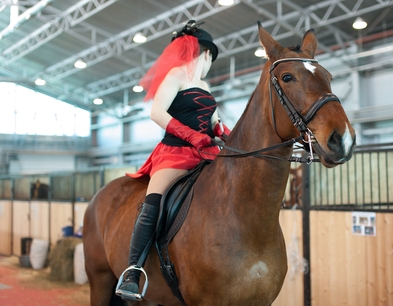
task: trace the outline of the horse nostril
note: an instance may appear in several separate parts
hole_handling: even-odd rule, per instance
[[[342,150],[342,137],[339,133],[335,132],[333,132],[330,137],[327,144],[329,149],[335,152],[340,152],[338,151]]]

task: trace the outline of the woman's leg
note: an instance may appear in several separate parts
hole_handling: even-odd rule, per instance
[[[130,247],[129,266],[137,264],[142,253],[155,231],[160,208],[160,203],[162,195],[167,187],[174,179],[187,172],[187,170],[171,169],[164,169],[156,172],[151,179],[147,190],[147,194],[140,213],[136,221],[133,232]],[[120,294],[123,298],[127,298],[131,299],[136,298],[139,293],[139,284],[140,272],[137,270],[129,270],[126,274],[123,282],[119,288]]]
[[[147,193],[146,194],[148,195],[152,193],[163,194],[171,182],[178,177],[188,172],[188,170],[178,169],[171,169],[167,168],[169,169],[162,169],[155,172],[151,178],[147,189]]]

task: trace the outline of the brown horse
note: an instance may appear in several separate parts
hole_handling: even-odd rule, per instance
[[[245,157],[230,158],[223,155],[236,154],[225,148],[211,164],[205,167],[194,185],[194,195],[186,220],[168,248],[179,279],[179,288],[188,306],[203,305],[271,305],[280,292],[287,270],[287,262],[285,245],[279,222],[279,213],[289,173],[290,165],[287,159],[291,156],[292,145],[279,145],[303,133],[325,167],[333,167],[350,160],[355,144],[355,133],[337,97],[332,94],[330,86],[331,75],[313,59],[317,46],[316,38],[312,30],[305,33],[301,46],[288,48],[281,47],[259,24],[259,36],[269,58],[265,65],[258,85],[251,97],[245,110],[226,143],[228,147],[249,151],[273,146],[268,158]],[[91,305],[109,305],[114,286],[118,278],[127,266],[129,245],[138,205],[145,197],[148,178],[134,179],[124,176],[109,183],[96,194],[86,210],[83,235],[86,267],[91,289]],[[144,266],[149,278],[149,285],[143,302],[164,305],[181,305],[171,292],[160,273],[158,257],[153,247]]]

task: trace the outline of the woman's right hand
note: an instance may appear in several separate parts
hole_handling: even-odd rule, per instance
[[[167,132],[176,136],[188,142],[196,148],[200,150],[210,145],[212,140],[207,134],[200,133],[181,123],[181,122],[174,118],[172,118],[169,122],[166,128]]]
[[[212,141],[210,137],[206,134],[200,133],[196,131],[192,130],[194,132],[190,134],[189,138],[190,139],[185,141],[187,141],[193,145],[196,149],[200,150],[210,145]]]

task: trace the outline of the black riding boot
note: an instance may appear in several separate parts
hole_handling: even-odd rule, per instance
[[[156,225],[159,213],[160,201],[162,196],[159,194],[149,194],[146,198],[139,215],[135,224],[130,246],[129,265],[137,265],[140,257],[146,246],[156,229]],[[139,294],[139,287],[140,271],[136,270],[129,270],[126,274],[122,283],[118,289],[133,294]]]

